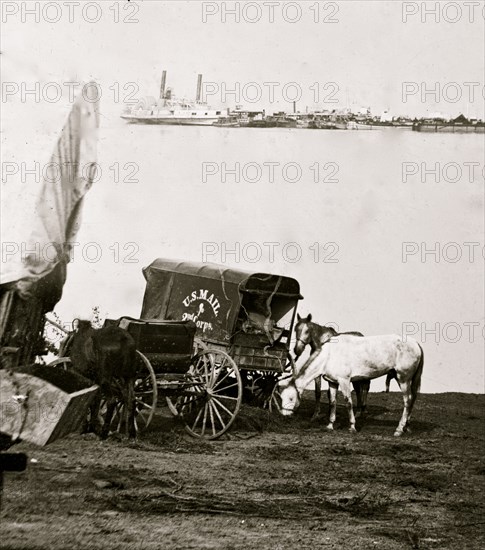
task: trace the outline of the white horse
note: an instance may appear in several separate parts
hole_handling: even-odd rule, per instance
[[[362,337],[339,335],[338,338],[332,338],[308,358],[299,372],[279,382],[281,394],[283,415],[291,415],[299,405],[302,392],[311,381],[321,376],[329,382],[330,392],[330,417],[327,429],[332,431],[336,416],[336,395],[339,387],[345,399],[349,414],[350,432],[356,432],[351,395],[351,382],[360,380],[376,378],[385,375],[394,369],[404,400],[404,411],[394,435],[399,436],[408,429],[412,409],[420,387],[424,355],[421,346],[414,340],[408,337],[405,342],[399,335],[386,335]]]

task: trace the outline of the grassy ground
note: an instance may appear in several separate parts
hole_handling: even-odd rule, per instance
[[[343,406],[338,407],[335,433],[324,432],[324,422],[310,423],[313,401],[308,391],[296,418],[285,419],[251,407],[243,408],[227,438],[213,442],[192,439],[163,409],[150,428],[134,445],[114,437],[102,442],[89,435],[72,435],[41,449],[22,443],[10,449],[27,452],[31,461],[27,473],[6,474],[1,521],[1,548],[57,549],[74,548],[252,549],[269,550],[336,548],[369,549],[476,549],[485,547],[485,444],[485,395],[452,394],[420,395],[416,405],[410,434],[398,439],[392,436],[402,410],[402,399],[399,393],[374,393],[369,395],[369,416],[354,437],[347,430],[347,416]]]

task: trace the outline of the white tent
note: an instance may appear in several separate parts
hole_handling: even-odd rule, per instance
[[[48,75],[41,75],[36,68],[19,66],[15,60],[2,53],[2,93],[1,141],[2,169],[1,198],[1,227],[2,257],[0,272],[0,285],[11,284],[21,296],[27,298],[35,287],[35,283],[49,274],[59,265],[68,261],[71,246],[78,230],[84,195],[91,186],[96,170],[96,147],[99,122],[99,89],[93,81],[84,84],[63,79],[54,80]]]

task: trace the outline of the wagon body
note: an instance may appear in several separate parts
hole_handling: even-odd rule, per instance
[[[158,259],[142,271],[147,281],[141,314],[143,319],[166,320],[192,320],[196,326],[196,336],[210,346],[225,350],[235,361],[240,369],[276,372],[282,372],[288,365],[290,338],[298,301],[302,299],[298,282],[290,277],[232,269],[214,264],[207,264]]]
[[[199,349],[195,342],[196,324],[192,321],[156,320],[136,319],[129,317],[123,317],[118,320],[106,320],[105,325],[115,324],[126,331],[133,337],[137,352],[137,374],[135,382],[136,415],[135,422],[137,429],[142,429],[150,424],[160,398],[164,398],[172,413],[183,421],[188,432],[195,436],[214,439],[224,434],[233,422],[239,410],[242,399],[242,382],[240,374],[235,363],[224,351],[214,348]],[[122,416],[119,408],[115,423],[119,422]]]
[[[189,321],[149,321],[123,317],[116,323],[122,328],[128,331],[135,340],[136,347],[150,362],[156,375],[169,374],[186,374],[193,352],[196,328],[195,324]]]

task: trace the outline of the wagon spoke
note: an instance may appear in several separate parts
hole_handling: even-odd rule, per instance
[[[197,424],[202,414],[205,409],[205,407],[200,409],[198,414],[192,426],[192,431],[195,431],[196,427]]]
[[[138,411],[136,415],[135,416],[135,426],[137,430],[139,429],[138,426],[138,418],[141,418],[143,421],[145,425],[145,427],[147,426],[147,422],[148,416],[144,415],[142,411]]]
[[[238,387],[238,383],[236,382],[228,386],[225,386],[219,389],[213,388],[212,391],[214,393],[218,393],[222,391],[225,391],[231,388]]]
[[[210,400],[208,401],[210,416],[211,420],[212,434],[215,435],[216,433],[216,429],[214,417],[213,405],[211,401]]]
[[[214,398],[221,399],[225,399],[234,401],[238,401],[238,398],[233,396],[228,396],[220,394],[216,394],[218,395],[213,395]]]
[[[207,358],[206,358],[203,356],[204,378],[204,381],[207,382],[209,378],[209,370]]]
[[[219,375],[222,371],[223,370],[226,363],[226,358],[223,358],[222,362],[218,365],[213,365],[211,376],[212,388],[216,384]]]
[[[136,398],[141,400],[145,397],[149,397],[153,395],[153,390],[148,390],[140,392],[141,391],[136,390],[135,392],[138,397]]]
[[[222,378],[216,379],[217,384],[214,384],[213,386],[214,388],[221,384],[226,378],[232,374],[232,369],[230,370],[228,369]]]
[[[217,403],[222,409],[230,415],[233,416],[234,412],[229,409],[222,403],[218,400],[220,399],[218,398],[213,397],[214,406]]]
[[[213,400],[212,400],[208,402],[210,403],[210,405],[216,414],[221,425],[223,428],[225,425],[225,424],[216,406],[213,402]]]
[[[204,413],[203,417],[202,426],[201,436],[203,436],[205,432],[205,429],[207,421],[207,412],[209,408],[209,406],[207,402],[206,402],[204,406]]]
[[[136,401],[136,403],[137,405],[145,408],[150,410],[153,408],[150,405],[146,403],[142,400],[137,398]]]

